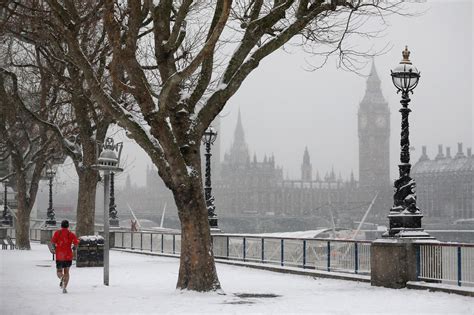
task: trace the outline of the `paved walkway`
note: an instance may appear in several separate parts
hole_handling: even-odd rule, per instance
[[[177,291],[175,287],[178,273],[178,260],[174,258],[148,256],[111,251],[110,287],[102,286],[102,268],[77,268],[73,266],[71,272],[71,280],[68,294],[61,294],[55,274],[54,264],[46,246],[33,243],[31,251],[0,250],[0,308],[2,314],[133,314],[312,314],[474,314],[474,299],[451,294],[402,289],[394,290],[372,287],[366,283],[291,275],[218,264],[218,273],[225,294],[207,294]]]

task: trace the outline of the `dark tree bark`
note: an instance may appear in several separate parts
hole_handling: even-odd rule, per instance
[[[76,233],[78,236],[87,235],[94,235],[95,211],[95,199],[97,187],[97,179],[98,175],[96,171],[90,168],[82,169],[77,169],[76,167],[79,179],[79,183],[76,220]]]
[[[182,184],[172,191],[177,205],[179,218],[181,223],[181,255],[184,259],[180,260],[179,276],[177,284],[177,288],[184,288],[197,291],[206,291],[220,289],[220,285],[217,275],[212,250],[210,231],[202,188],[201,178],[197,172],[188,178],[182,178]],[[192,159],[194,169],[200,169],[200,159],[198,154],[193,154]]]
[[[20,175],[17,178],[17,200],[18,206],[17,211],[16,230],[15,228],[16,245],[18,249],[23,249],[30,250],[29,234],[30,222],[30,217],[32,206],[27,195],[27,185],[24,176]]]

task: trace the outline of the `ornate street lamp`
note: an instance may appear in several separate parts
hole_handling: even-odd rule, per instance
[[[97,160],[97,164],[92,166],[92,168],[103,172],[104,184],[104,204],[103,208],[104,212],[104,285],[109,285],[109,250],[110,246],[109,241],[109,221],[111,218],[110,208],[107,204],[107,198],[109,194],[109,179],[110,173],[115,173],[123,171],[119,166],[120,159],[123,146],[122,142],[115,144],[113,138],[106,138],[101,151],[100,155]],[[111,199],[108,204],[115,203]],[[115,213],[115,219],[116,217],[116,211]]]
[[[205,188],[204,186],[205,194],[206,205],[208,212],[208,219],[210,227],[216,229],[218,228],[218,219],[215,213],[215,207],[214,202],[215,198],[212,196],[211,177],[211,158],[212,154],[210,153],[211,149],[211,146],[215,141],[217,137],[217,132],[210,126],[204,133],[202,141],[205,146],[206,153],[205,154],[206,159],[205,180]]]
[[[114,192],[114,177],[115,173],[111,171],[110,176],[110,190],[109,211],[109,223],[111,227],[118,227],[120,226],[118,216],[118,212],[116,209],[115,199]]]
[[[47,216],[46,225],[55,226],[56,226],[55,213],[53,206],[53,179],[56,175],[56,171],[53,165],[49,164],[47,167],[46,172],[46,176],[49,180],[49,205],[47,211]]]
[[[410,53],[407,47],[402,53],[403,59],[395,69],[391,71],[391,75],[393,83],[397,89],[397,93],[401,92],[401,102],[402,108],[399,110],[402,116],[401,129],[401,148],[399,170],[399,178],[394,183],[395,192],[394,195],[394,203],[390,211],[389,217],[389,231],[383,237],[425,238],[430,236],[421,228],[421,220],[423,216],[416,204],[415,181],[410,176],[410,168],[411,170],[409,147],[410,147],[409,136],[409,128],[408,117],[411,110],[407,107],[410,101],[409,94],[418,85],[420,74],[418,70],[409,59]]]
[[[6,178],[3,182],[4,190],[4,206],[3,210],[1,223],[5,226],[13,226],[13,219],[11,214],[8,208],[8,191],[7,189],[8,181]]]

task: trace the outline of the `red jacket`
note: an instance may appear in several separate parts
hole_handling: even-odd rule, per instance
[[[73,257],[72,249],[71,248],[72,244],[77,246],[79,242],[76,236],[73,232],[69,231],[68,228],[61,228],[61,230],[57,230],[52,237],[51,241],[56,247],[56,261],[72,261]]]

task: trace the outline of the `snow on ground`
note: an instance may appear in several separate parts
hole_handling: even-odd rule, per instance
[[[32,251],[0,250],[0,314],[140,314],[146,313],[153,314],[338,314],[474,314],[474,299],[457,295],[404,289],[398,290],[372,287],[368,284],[349,281],[326,279],[315,279],[311,277],[275,273],[247,268],[218,264],[217,269],[225,295],[200,293],[175,290],[178,272],[178,260],[174,258],[159,257],[112,251],[110,261],[110,287],[103,286],[103,268],[71,268],[71,278],[67,294],[62,294],[55,273],[55,265],[46,246],[32,243]],[[237,297],[239,293],[254,294],[274,294],[278,297]]]

